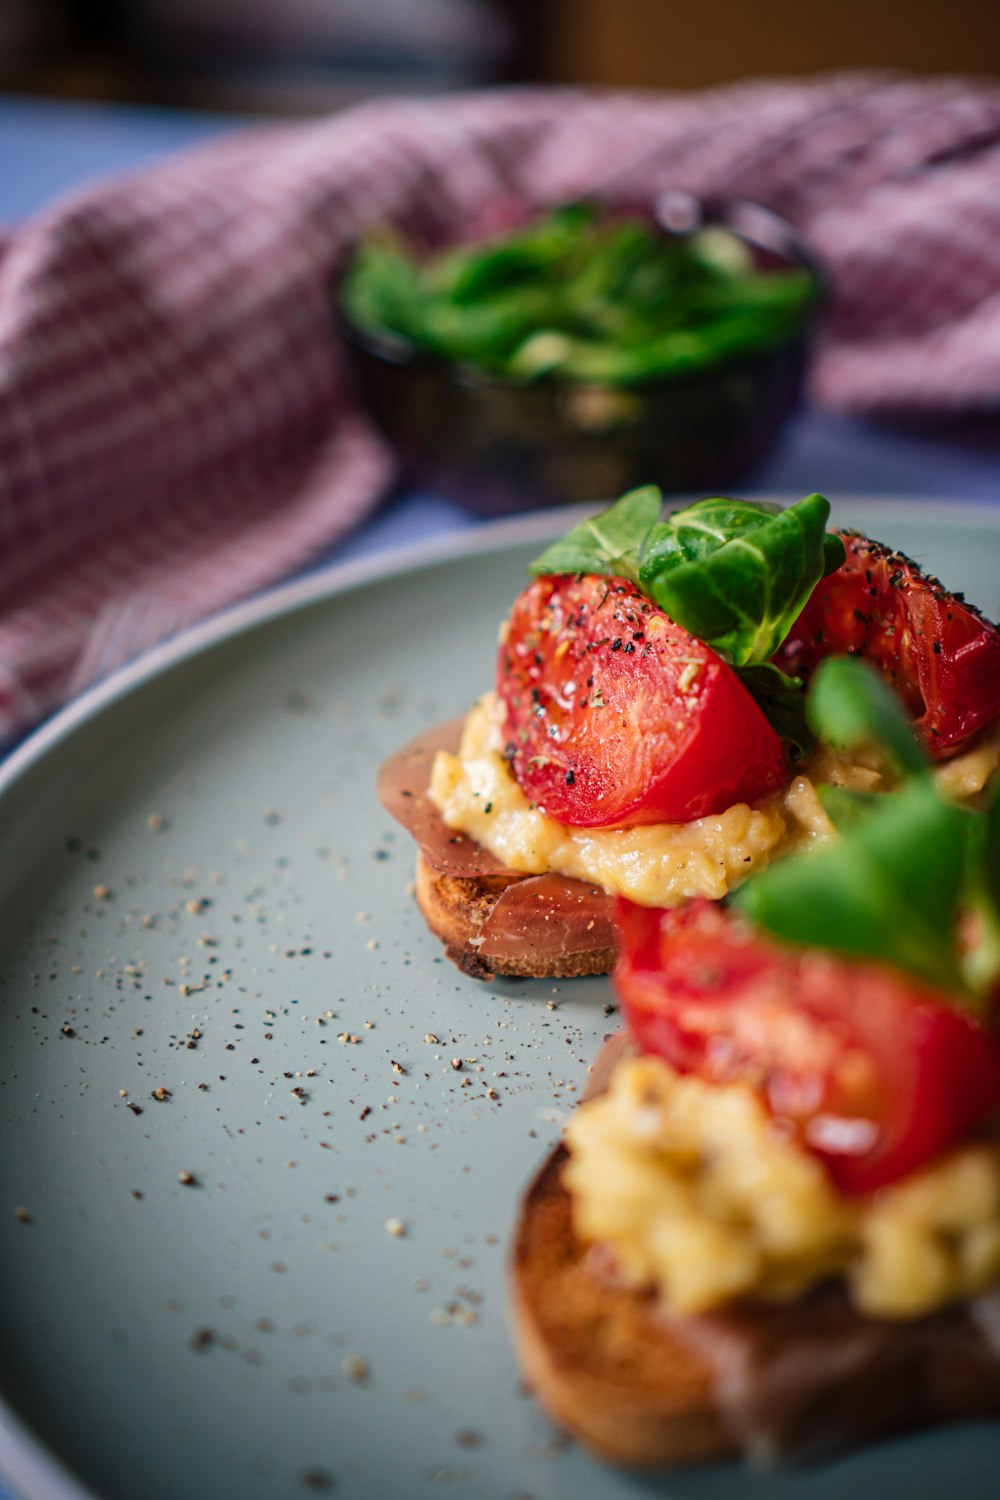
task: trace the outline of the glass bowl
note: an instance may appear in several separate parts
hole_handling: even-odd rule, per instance
[[[785,341],[733,356],[709,368],[624,386],[585,382],[548,374],[526,383],[511,382],[417,349],[401,337],[358,330],[338,308],[336,318],[360,402],[399,458],[403,482],[440,492],[470,509],[490,514],[550,505],[607,499],[640,484],[655,483],[666,492],[726,490],[748,477],[769,452],[800,398],[825,282],[813,254],[786,220],[749,200],[698,201],[685,194],[669,194],[659,216],[666,233],[685,220],[727,227],[749,246],[761,270],[804,267],[815,277],[816,295],[800,327]]]

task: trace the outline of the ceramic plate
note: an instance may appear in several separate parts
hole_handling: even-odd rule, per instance
[[[189,635],[80,701],[11,759],[0,784],[0,1419],[0,1470],[28,1500],[298,1497],[326,1491],[355,1500],[461,1495],[484,1500],[615,1500],[653,1492],[683,1500],[736,1496],[799,1500],[986,1496],[1000,1472],[1000,1427],[967,1427],[884,1445],[819,1469],[761,1476],[731,1466],[637,1479],[601,1467],[559,1439],[520,1388],[504,1319],[506,1250],[519,1193],[555,1137],[608,1024],[605,981],[475,984],[446,963],[411,902],[412,846],[373,798],[376,765],[414,732],[462,710],[491,679],[497,626],[541,541],[568,523],[566,514],[476,531],[469,540],[294,587]],[[1000,513],[859,501],[836,512],[909,551],[990,611],[999,609]]]

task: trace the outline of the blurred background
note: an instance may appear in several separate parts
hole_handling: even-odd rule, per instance
[[[893,68],[918,73],[1000,73],[1000,3],[996,0],[742,0],[711,0],[696,6],[676,0],[0,0],[0,89],[8,92],[286,115],[313,114],[377,94],[433,91],[499,82],[581,82],[612,86],[692,89],[756,75],[805,74],[836,68]]]

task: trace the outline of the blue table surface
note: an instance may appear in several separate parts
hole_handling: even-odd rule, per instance
[[[243,119],[148,108],[68,103],[0,96],[0,224],[12,225],[45,209],[63,193],[110,176],[154,165],[175,153],[254,123]],[[1000,501],[1000,431],[947,437],[930,432],[904,431],[807,409],[791,425],[781,447],[744,493],[800,496],[817,489],[834,498],[851,494],[958,499],[996,506]],[[350,538],[312,560],[309,572],[393,547],[474,527],[478,521],[452,502],[434,494],[410,492],[392,497]],[[0,1500],[15,1499],[0,1481]]]

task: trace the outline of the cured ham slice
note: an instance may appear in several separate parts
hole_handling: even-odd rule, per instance
[[[521,977],[560,977],[609,971],[616,947],[613,919],[614,899],[594,884],[555,874],[525,875],[506,867],[476,841],[447,827],[427,793],[433,759],[438,750],[457,751],[463,723],[461,718],[423,733],[389,758],[378,775],[378,794],[383,806],[406,828],[419,845],[417,900],[431,928],[445,944],[448,956],[468,975],[486,979],[497,973]]]
[[[479,953],[484,959],[542,952],[548,957],[603,950],[615,945],[614,900],[599,887],[555,874],[546,874],[517,880],[504,890],[480,929]]]
[[[464,834],[447,827],[427,793],[433,761],[439,749],[457,753],[464,720],[459,718],[421,734],[397,751],[380,769],[377,782],[377,793],[384,808],[403,825],[417,842],[426,861],[438,874],[470,878],[505,872],[514,880],[517,872],[509,871],[487,850]]]
[[[910,1428],[1000,1415],[1000,1290],[911,1320],[867,1317],[853,1307],[842,1284],[831,1282],[788,1304],[743,1304],[699,1316],[676,1316],[665,1312],[652,1291],[631,1287],[620,1278],[612,1250],[582,1241],[574,1228],[571,1197],[562,1182],[567,1150],[561,1144],[546,1160],[523,1200],[514,1244],[512,1285],[515,1337],[523,1373],[551,1416],[602,1458],[637,1465],[679,1465],[741,1453],[765,1462],[783,1456],[814,1459]],[[591,1070],[585,1097],[602,1091],[614,1066],[633,1046],[626,1032],[607,1039]]]
[[[915,1425],[1000,1414],[1000,1292],[917,1319],[879,1320],[855,1312],[841,1286],[830,1285],[786,1307],[746,1307],[678,1321],[672,1331],[708,1361],[713,1373],[714,1401],[744,1452],[763,1461],[787,1454],[815,1459]]]

